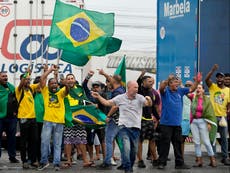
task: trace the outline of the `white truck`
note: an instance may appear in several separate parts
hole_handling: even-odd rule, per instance
[[[126,54],[127,74],[127,80],[131,79],[135,80],[139,75],[141,70],[145,68],[149,73],[155,73],[155,60],[154,58],[155,54],[152,48],[145,52],[144,48],[140,50],[134,47],[135,51],[126,49],[125,44],[130,44],[130,42],[125,42],[125,38],[121,38],[123,41],[121,51],[106,56],[106,58],[100,57],[92,58],[86,66],[82,67],[78,67],[59,60],[59,54],[58,50],[50,47],[48,47],[48,40],[55,2],[55,0],[0,0],[0,71],[4,71],[8,73],[9,81],[17,86],[20,74],[24,73],[27,68],[30,64],[33,71],[32,78],[34,78],[42,73],[42,64],[59,64],[59,73],[65,74],[74,73],[78,81],[82,81],[83,78],[90,69],[96,70],[98,68],[103,68],[107,72],[111,74],[115,71],[120,59]],[[147,41],[149,46],[149,38],[154,38],[154,27],[152,22],[153,18],[151,16],[147,16],[142,22],[144,26],[140,23],[136,23],[137,17],[143,19],[142,13],[137,13],[141,16],[131,14],[134,12],[125,11],[122,15],[115,12],[115,16],[119,16],[116,28],[120,34],[116,35],[116,37],[128,36],[132,37],[133,46],[137,43],[135,39],[140,40],[140,38]],[[68,3],[79,6],[84,6],[83,0],[62,0]],[[96,74],[93,80],[104,80],[103,77]],[[151,47],[155,41],[152,39]],[[137,35],[137,30],[142,35]],[[128,30],[124,30],[125,25]],[[142,47],[146,45],[142,42]],[[114,9],[110,9],[112,13]],[[147,31],[146,35],[143,34]]]
[[[57,49],[48,48],[48,44],[49,34],[53,11],[55,3],[55,0],[27,0],[29,1],[21,0],[0,0],[0,18],[1,22],[0,29],[0,40],[1,44],[0,63],[0,71],[4,71],[8,73],[9,81],[12,83],[17,84],[19,79],[20,74],[25,72],[26,69],[30,64],[33,71],[32,78],[36,76],[41,75],[42,71],[42,64],[55,64],[59,63],[59,72],[64,74],[71,73],[77,73],[77,69],[72,65],[58,60],[59,53]],[[78,2],[72,1],[69,3],[76,3]]]

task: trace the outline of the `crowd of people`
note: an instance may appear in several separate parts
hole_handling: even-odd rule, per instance
[[[81,85],[72,73],[58,80],[58,68],[55,64],[49,67],[44,66],[44,72],[41,76],[37,76],[31,85],[31,72],[29,68],[26,73],[20,76],[20,83],[16,87],[9,83],[6,72],[0,72],[0,135],[3,131],[7,134],[8,145],[7,149],[10,163],[20,163],[16,156],[16,135],[17,124],[20,128],[20,154],[23,169],[35,168],[40,171],[46,169],[52,161],[55,171],[71,168],[73,161],[73,152],[76,152],[77,158],[83,161],[82,167],[97,167],[97,169],[112,169],[112,165],[116,165],[117,158],[114,154],[114,147],[118,146],[120,153],[121,164],[117,168],[128,173],[133,172],[133,167],[136,160],[139,168],[146,168],[143,157],[142,148],[144,140],[148,140],[148,152],[147,157],[151,162],[153,166],[163,170],[167,164],[170,146],[173,145],[175,160],[175,169],[190,169],[191,167],[184,162],[184,145],[186,137],[192,134],[194,147],[195,162],[193,166],[198,167],[203,167],[201,144],[205,145],[210,161],[209,166],[216,167],[216,138],[221,147],[222,158],[221,162],[225,165],[230,165],[228,150],[228,139],[230,120],[230,73],[216,72],[219,66],[215,64],[204,79],[210,95],[206,97],[201,72],[194,77],[194,81],[186,81],[184,85],[178,76],[169,73],[168,79],[160,82],[159,90],[154,89],[154,78],[142,71],[137,81],[128,81],[125,87],[123,86],[121,76],[108,74],[102,69],[98,70],[99,74],[105,77],[105,83],[98,81],[91,81],[91,86],[88,84],[95,72],[90,70]],[[97,128],[85,126],[76,122],[68,122],[67,118],[77,106],[87,104],[94,105],[107,116],[105,120],[106,125]],[[17,111],[12,111],[9,100],[15,97],[17,100]],[[100,160],[100,151],[104,161],[99,165],[95,165],[95,160]],[[216,83],[212,82],[210,77],[216,73]],[[66,156],[66,161],[61,162],[62,156]],[[94,157],[94,145],[97,153]],[[219,131],[220,139],[216,136]],[[47,78],[52,73],[53,77]]]

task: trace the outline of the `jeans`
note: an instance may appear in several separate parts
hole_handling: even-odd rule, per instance
[[[201,118],[199,119],[193,119],[193,121],[191,125],[191,130],[193,138],[193,140],[195,148],[195,153],[197,157],[201,157],[202,156],[201,149],[201,138],[205,146],[208,153],[208,156],[214,156],[214,154],[211,143],[210,144],[209,133],[207,126],[207,122],[203,119]]]
[[[106,155],[104,160],[104,164],[105,163],[110,165],[111,164],[111,160],[113,153],[113,142],[118,133],[119,129],[118,126],[113,119],[110,119],[110,120],[107,125],[105,129],[105,139],[106,151]]]
[[[180,166],[184,164],[184,160],[182,156],[182,131],[181,126],[176,126],[160,125],[159,128],[160,132],[161,136],[160,134],[159,147],[160,145],[159,154],[159,164],[166,165],[167,165],[167,161],[170,148],[170,142],[172,142],[173,148],[174,149],[175,163],[176,166]]]
[[[125,170],[126,171],[131,171],[133,170],[133,166],[135,162],[136,155],[137,155],[140,132],[140,129],[136,128],[128,128],[124,126],[119,126],[120,129],[118,134],[121,139],[122,143],[122,163],[123,167]]]
[[[63,131],[63,124],[54,123],[52,122],[44,121],[41,135],[41,159],[40,163],[46,164],[47,162],[48,164],[48,159],[50,146],[51,136],[53,137],[53,155],[54,153],[53,159],[53,163],[54,165],[58,165],[60,164],[61,156],[61,150]]]
[[[12,159],[16,157],[16,136],[15,138],[16,132],[17,122],[17,118],[2,118],[4,119],[0,119],[0,133],[2,136],[2,132],[5,131],[7,136],[8,145],[7,147],[9,159]],[[1,137],[0,139],[0,158],[1,156]]]
[[[228,142],[227,137],[228,131],[228,127],[223,127],[219,126],[219,122],[221,119],[221,117],[217,117],[218,133],[219,131],[221,142],[221,147],[222,157],[223,159],[227,159],[228,157]],[[216,151],[216,147],[215,145],[213,149],[214,151],[215,153]]]

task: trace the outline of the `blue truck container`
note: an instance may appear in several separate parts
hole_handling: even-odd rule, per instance
[[[214,64],[219,64],[219,71],[226,73],[230,71],[230,1],[228,0],[158,0],[157,25],[157,79],[158,85],[161,80],[167,79],[168,74],[174,73],[184,81],[188,80],[192,80],[194,75],[199,71],[205,76]]]

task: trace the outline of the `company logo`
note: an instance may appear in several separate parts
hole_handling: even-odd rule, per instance
[[[180,0],[176,0],[174,4],[170,4],[170,2],[165,2],[164,5],[164,17],[170,17],[168,18],[172,19],[180,17],[183,17],[186,13],[190,13],[190,2],[187,0],[183,0],[183,2],[177,2]]]
[[[9,7],[5,6],[1,6],[0,9],[0,16],[6,17],[10,14],[10,10]]]
[[[14,21],[11,21],[6,25],[2,40],[2,55],[6,58],[12,60],[17,59],[15,60],[20,60],[24,59],[28,60],[32,59],[33,60],[42,56],[42,58],[48,58],[48,60],[52,60],[57,58],[58,54],[58,51],[54,52],[55,53],[50,53],[47,51],[48,45],[48,41],[49,37],[45,37],[40,34],[34,34],[30,36],[29,33],[24,39],[19,46],[19,52],[14,53],[9,51],[8,48],[10,37],[11,36],[12,37],[14,30],[13,32],[14,26]],[[17,27],[29,27],[30,25],[30,20],[15,20]],[[37,42],[40,44],[37,48],[37,50],[36,50],[31,53],[30,52],[27,48],[31,46],[29,45],[33,43],[31,42]],[[42,20],[32,20],[32,26],[41,26],[42,24]],[[44,20],[43,23],[44,26],[50,26],[51,24],[51,20]]]
[[[23,33],[17,33],[23,37],[17,38],[19,35],[16,36],[16,53],[12,51],[13,51],[12,46],[13,46],[12,42],[14,34],[14,21],[11,21],[6,25],[2,41],[1,52],[4,57],[9,60],[12,60],[12,63],[0,63],[0,71],[12,73],[18,72],[25,73],[29,65],[30,65],[34,73],[41,73],[43,64],[37,62],[35,63],[32,61],[38,58],[43,58],[46,60],[50,60],[48,64],[50,66],[50,61],[54,60],[58,57],[60,52],[57,49],[56,52],[48,52],[48,44],[49,36],[45,37],[40,34],[35,34],[31,35]],[[72,68],[71,64],[67,64],[59,63],[59,73],[72,73]],[[37,26],[43,26],[50,26],[51,24],[51,20],[44,20],[42,23],[42,20],[32,20],[32,26],[36,27]],[[17,27],[30,27],[30,20],[16,20],[15,22]],[[34,42],[39,43],[35,46],[32,46]],[[32,51],[30,51],[30,47],[34,47]],[[13,60],[19,60],[18,62],[14,62]],[[30,64],[30,60],[33,62]],[[9,49],[11,48],[11,52]],[[16,29],[19,30],[19,28]]]
[[[162,26],[160,29],[160,38],[163,39],[164,39],[166,34],[165,27]]]

